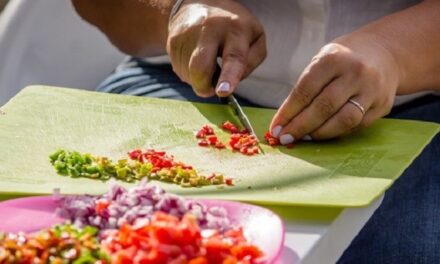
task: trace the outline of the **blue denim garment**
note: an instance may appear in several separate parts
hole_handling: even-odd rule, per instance
[[[339,260],[338,264],[353,263],[373,263],[426,264],[440,263],[440,134],[438,134],[409,167],[405,171],[401,177],[396,181],[386,193],[382,203]],[[427,96],[395,108],[389,116],[393,118],[410,119],[440,123],[440,96]]]
[[[416,263],[425,264],[440,263],[440,135],[437,135],[421,154],[387,192],[381,205],[350,245],[338,262],[342,264],[349,263],[387,263],[412,264]],[[98,87],[98,91],[123,94],[154,97],[200,102],[219,103],[216,97],[206,99],[197,97],[189,85],[182,83],[172,70],[170,64],[150,64],[138,59],[129,59],[122,64]],[[396,118],[422,120],[440,123],[440,96],[427,96],[401,106],[396,107],[388,117]],[[252,106],[253,104],[242,98],[237,98],[242,104]],[[324,259],[322,263],[327,263]]]
[[[154,97],[189,101],[193,102],[216,103],[221,102],[217,97],[203,98],[197,96],[189,85],[181,81],[173,71],[171,65],[167,63],[161,64],[156,64],[149,63],[141,59],[131,58],[127,58],[124,62],[117,67],[115,71],[98,86],[96,91],[129,95]],[[242,106],[256,106],[243,98],[235,96]]]

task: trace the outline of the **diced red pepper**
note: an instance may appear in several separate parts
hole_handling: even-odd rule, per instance
[[[233,151],[237,151],[243,154],[248,155],[254,155],[260,153],[258,146],[258,139],[254,135],[250,135],[247,129],[239,129],[236,125],[229,121],[226,121],[220,126],[225,130],[231,133],[230,138],[228,143],[232,150]],[[208,145],[208,144],[218,149],[222,149],[226,147],[223,143],[219,141],[212,128],[206,125],[205,124],[196,134],[196,138],[198,138],[198,145],[204,147]]]
[[[134,150],[128,153],[130,158],[133,160],[137,160],[142,154],[142,150],[138,149],[137,149],[135,150]]]
[[[199,140],[198,141],[198,145],[204,147],[209,145],[209,142],[205,139],[201,139]]]
[[[285,145],[288,149],[290,149],[294,148],[295,145],[292,143]]]
[[[217,136],[213,135],[209,135],[211,136],[207,136],[206,138],[208,141],[210,145],[216,145],[216,144],[218,140]]]
[[[215,173],[212,173],[211,175],[207,177],[207,181],[208,179],[209,181],[215,178],[216,174],[215,176]]]
[[[233,180],[231,178],[227,178],[225,181],[225,182],[227,185],[232,186],[233,184]]]
[[[239,133],[240,131],[232,122],[228,121],[227,121],[223,123],[221,127],[226,130],[230,132],[232,134]]]
[[[226,147],[223,143],[218,141],[215,146],[215,148],[220,149],[222,149]]]
[[[280,145],[279,139],[275,137],[274,138],[270,132],[266,132],[265,135],[265,139],[267,143],[271,146],[275,146]]]

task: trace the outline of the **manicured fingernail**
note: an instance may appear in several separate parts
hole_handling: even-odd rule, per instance
[[[271,133],[273,137],[278,137],[282,129],[282,126],[278,125],[279,126],[275,126],[272,130]]]
[[[283,146],[284,145],[290,144],[294,142],[294,137],[292,135],[288,134],[285,134],[280,137],[280,142]]]
[[[217,90],[217,92],[224,93],[226,93],[230,91],[230,83],[228,82],[223,82],[219,84]]]
[[[307,141],[311,141],[314,139],[309,135],[305,135],[302,139],[302,140]]]

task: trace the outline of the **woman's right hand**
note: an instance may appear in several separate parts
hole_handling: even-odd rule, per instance
[[[239,82],[250,74],[266,58],[266,51],[265,34],[263,28],[257,19],[245,7],[233,0],[186,0],[170,22],[167,44],[167,50],[174,70],[181,80],[191,85],[198,96],[205,97],[214,96],[214,89],[212,79],[217,67],[217,56],[222,58],[222,69],[215,91],[221,97],[227,96],[235,90]]]

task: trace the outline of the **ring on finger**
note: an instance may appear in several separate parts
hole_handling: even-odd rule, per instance
[[[364,107],[358,102],[353,99],[349,99],[347,102],[352,104],[353,105],[358,109],[359,109],[363,116],[364,116],[366,112]]]

